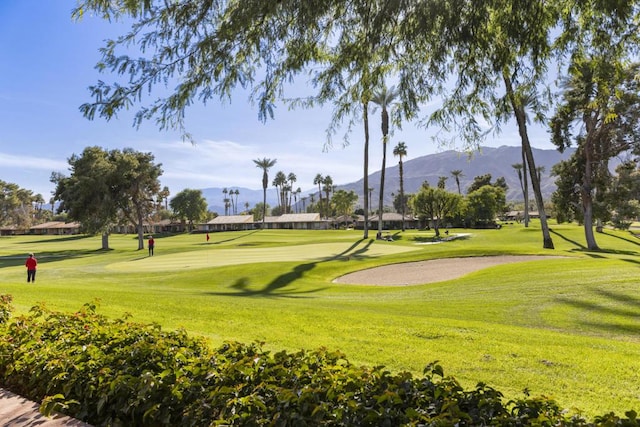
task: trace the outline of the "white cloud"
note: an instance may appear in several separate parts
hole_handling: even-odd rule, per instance
[[[14,168],[23,170],[26,169],[41,170],[54,171],[52,170],[61,171],[68,169],[68,162],[60,160],[34,156],[18,154],[19,155],[0,152],[0,165],[4,168]]]

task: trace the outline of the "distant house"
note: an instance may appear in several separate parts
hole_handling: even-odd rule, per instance
[[[382,219],[383,222],[382,229],[387,230],[395,230],[402,229],[402,214],[392,212],[384,213]],[[405,228],[410,229],[420,228],[418,219],[412,216],[405,215],[404,219],[405,223]],[[378,223],[379,219],[378,215],[373,215],[368,217],[369,221],[369,229],[378,229]],[[364,217],[360,215],[357,221],[357,228],[362,229],[364,226]]]
[[[297,214],[284,214],[280,216],[267,216],[264,221],[266,229],[288,229],[311,230],[325,230],[330,228],[330,221],[321,219],[319,213],[299,213]]]
[[[515,221],[519,222],[524,220],[524,211],[509,211],[504,215],[504,219],[508,221]],[[539,219],[540,217],[539,212],[537,211],[530,211],[529,214],[529,218],[532,219]],[[547,219],[552,217],[548,214],[546,214]]]
[[[0,236],[9,236],[21,234],[26,234],[27,230],[18,228],[17,226],[13,225],[8,225],[0,227]]]
[[[219,216],[208,222],[207,223],[198,225],[198,230],[203,232],[216,231],[237,231],[250,230],[254,229],[254,224],[253,215],[230,215],[228,216]]]
[[[52,221],[30,227],[29,231],[31,234],[44,235],[63,235],[78,234],[80,231],[80,224],[76,222],[67,223],[62,221]]]

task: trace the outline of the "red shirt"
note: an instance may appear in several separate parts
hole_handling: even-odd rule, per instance
[[[28,257],[25,264],[28,270],[36,270],[37,262],[36,258],[34,257]]]

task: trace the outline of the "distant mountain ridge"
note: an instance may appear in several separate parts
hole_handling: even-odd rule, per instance
[[[454,193],[458,191],[455,180],[450,172],[461,169],[460,186],[461,191],[464,195],[475,177],[490,173],[494,182],[497,178],[504,177],[508,186],[507,201],[521,201],[523,197],[517,173],[513,165],[522,162],[521,147],[509,146],[502,146],[497,148],[489,147],[482,147],[470,154],[453,150],[422,156],[417,158],[403,161],[404,189],[405,193],[416,193],[424,181],[428,181],[431,186],[436,186],[440,176],[447,177],[445,189]],[[546,150],[533,148],[533,153],[536,166],[545,168],[541,178],[541,187],[543,198],[549,199],[556,188],[555,177],[550,176],[551,170],[554,165],[570,157],[575,149],[567,149],[563,154],[555,150]],[[392,193],[399,194],[399,175],[398,158],[393,156],[387,156],[387,166],[385,174],[385,194],[384,201],[385,205],[392,205]],[[369,175],[369,187],[374,189],[371,194],[375,207],[379,199],[380,170]],[[360,203],[362,205],[363,179],[356,182],[340,186],[337,188],[355,191],[360,197]],[[530,198],[533,199],[533,194],[530,189]]]
[[[470,153],[449,150],[412,159],[404,159],[403,164],[405,193],[416,193],[424,181],[428,181],[430,185],[435,186],[441,176],[447,177],[446,190],[457,193],[457,185],[450,171],[461,170],[460,186],[463,195],[476,176],[491,174],[493,180],[503,176],[508,186],[507,201],[521,201],[523,198],[516,170],[511,165],[522,163],[521,146],[502,146],[497,148],[489,147],[482,147],[477,151]],[[541,187],[544,199],[549,199],[556,188],[555,177],[550,176],[552,167],[561,161],[568,159],[575,150],[569,148],[562,153],[552,149],[547,150],[534,148],[533,153],[536,166],[544,168],[541,181]],[[399,175],[398,158],[388,154],[385,176],[385,191],[384,204],[390,206],[393,198],[391,194],[399,194]],[[263,191],[239,187],[238,212],[244,211],[245,202],[252,208],[257,203],[262,203]],[[210,210],[224,214],[224,209],[222,188],[202,188],[203,195],[206,199]],[[374,189],[371,193],[373,207],[377,207],[379,197],[380,171],[378,170],[369,175],[369,187]],[[358,206],[363,206],[363,179],[354,182],[336,185],[336,189],[353,190],[359,197]],[[271,186],[267,191],[267,203],[273,207],[277,205],[277,191]],[[302,195],[317,194],[317,189],[311,186]],[[370,168],[375,168],[375,164],[370,164]],[[530,198],[533,199],[533,194],[530,190]]]

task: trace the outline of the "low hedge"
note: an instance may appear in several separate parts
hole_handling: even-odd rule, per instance
[[[58,411],[97,426],[260,426],[264,425],[283,426],[476,426],[485,425],[508,426],[588,426],[637,426],[636,413],[628,412],[625,418],[609,413],[590,422],[578,416],[569,416],[551,400],[526,396],[518,400],[505,402],[501,393],[483,383],[471,390],[464,390],[455,379],[444,375],[441,366],[429,364],[420,378],[406,372],[393,374],[382,367],[360,367],[352,365],[342,353],[326,350],[269,353],[259,343],[247,344],[228,342],[213,350],[204,339],[189,336],[183,331],[163,331],[158,325],[133,323],[128,319],[111,320],[97,313],[95,303],[86,304],[79,312],[68,314],[48,310],[43,304],[33,307],[28,315],[11,318],[11,297],[3,294],[0,298],[0,386],[33,400],[42,402],[41,411],[47,415]]]

